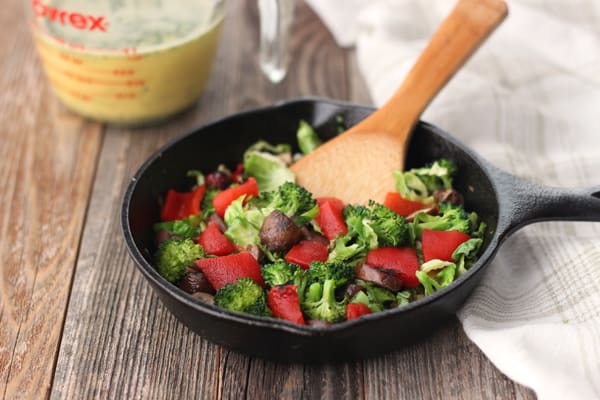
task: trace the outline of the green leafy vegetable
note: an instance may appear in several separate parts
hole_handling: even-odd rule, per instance
[[[420,237],[422,230],[425,229],[442,231],[446,231],[450,230],[463,232],[468,234],[473,231],[473,219],[471,214],[467,214],[461,206],[448,203],[442,203],[440,206],[440,213],[437,215],[429,215],[424,212],[421,212],[414,216],[413,225],[417,236]]]
[[[420,168],[416,168],[406,171],[394,171],[394,175],[396,179],[396,189],[405,199],[427,203],[432,203],[433,199],[431,196],[436,189],[448,189],[452,188],[452,181],[457,169],[455,165],[452,161],[445,159],[440,159],[426,167]]]
[[[221,190],[212,188],[207,188],[203,199],[201,205],[201,209],[204,217],[208,217],[216,211],[213,204],[213,200],[216,195],[221,192]]]
[[[264,220],[263,214],[257,209],[247,204],[243,205],[244,196],[233,201],[226,211],[224,216],[224,220],[227,226],[225,234],[228,238],[236,244],[242,247],[250,245],[256,245],[260,244],[259,233]]]
[[[421,270],[416,272],[417,277],[424,288],[424,292],[426,296],[430,295],[439,290],[449,285],[454,281],[456,272],[456,264],[439,260],[431,260],[421,266]]]
[[[303,154],[308,154],[321,145],[322,141],[312,127],[305,121],[301,119],[297,132],[297,137],[298,145],[300,149]]]
[[[167,221],[154,224],[153,228],[156,233],[162,230],[164,230],[180,239],[187,239],[185,238],[193,239],[198,237],[205,227],[205,224],[203,220],[203,214],[196,214],[182,220]]]
[[[457,266],[457,277],[458,277],[465,273],[475,262],[477,258],[477,255],[482,244],[483,240],[479,238],[472,238],[461,244],[455,249],[452,255],[452,259],[456,262]]]

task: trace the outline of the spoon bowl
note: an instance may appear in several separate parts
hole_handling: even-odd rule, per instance
[[[292,171],[296,174],[297,182],[319,197],[324,196],[334,196],[352,204],[365,204],[371,199],[382,202],[386,193],[394,189],[393,170],[403,169],[407,143],[412,129],[426,107],[454,74],[507,15],[507,6],[503,0],[459,0],[454,8],[435,33],[398,90],[386,104],[359,124],[318,148],[292,165]]]

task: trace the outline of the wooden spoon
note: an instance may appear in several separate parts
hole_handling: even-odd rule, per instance
[[[386,193],[396,189],[392,171],[403,168],[407,144],[413,127],[426,107],[452,76],[507,15],[507,6],[503,0],[459,0],[449,16],[445,19],[420,56],[400,87],[386,104],[367,118],[347,131],[324,144],[292,165],[298,183],[305,187],[317,197],[334,196],[353,204],[366,204],[370,198],[382,202]]]

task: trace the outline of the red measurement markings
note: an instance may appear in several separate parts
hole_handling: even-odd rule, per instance
[[[117,93],[113,96],[117,99],[135,99],[137,96],[137,94],[132,92],[120,92],[122,93]]]
[[[108,71],[108,72],[116,76],[131,76],[135,74],[135,71],[132,69],[114,69],[110,71]]]
[[[60,91],[64,93],[68,94],[77,99],[87,102],[94,100],[94,98],[101,98],[101,97],[114,99],[117,100],[133,100],[137,98],[137,94],[132,92],[103,93],[100,92],[96,93],[81,92],[73,89],[63,84],[55,79],[49,79],[53,86]]]
[[[68,94],[78,99],[83,101],[88,102],[92,100],[92,96],[89,94],[85,94],[68,87],[59,82],[58,80],[49,78],[51,79],[49,79],[53,86],[58,90]]]
[[[76,65],[80,65],[83,64],[83,60],[80,59],[72,56],[65,53],[59,52],[61,53],[58,53],[60,58],[66,62]]]
[[[114,80],[108,80],[88,75],[83,75],[64,68],[56,64],[46,55],[40,53],[41,57],[43,58],[47,68],[59,73],[72,80],[90,85],[113,86],[120,87],[118,86],[131,87],[143,87],[146,83],[146,81],[142,79]],[[111,70],[114,71],[119,71],[119,74],[124,73],[123,75],[129,76],[134,74],[134,70]]]

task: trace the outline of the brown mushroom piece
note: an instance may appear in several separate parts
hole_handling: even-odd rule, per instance
[[[449,203],[462,206],[464,205],[464,198],[462,194],[457,191],[453,189],[436,189],[433,193],[434,200],[439,203]]]
[[[314,241],[322,244],[326,246],[328,246],[330,242],[329,241],[326,237],[321,234],[310,229],[306,226],[303,226],[301,229],[303,236],[304,239]]]
[[[428,215],[436,215],[438,212],[438,207],[434,206],[430,207],[418,210],[405,217],[406,222],[413,222],[416,215],[420,213],[424,213]]]
[[[253,244],[250,244],[245,247],[246,252],[247,251],[260,263],[263,261],[264,257],[264,253],[261,248],[257,245]]]
[[[202,272],[198,271],[190,272],[185,274],[178,284],[180,288],[188,293],[192,294],[200,292],[209,293],[214,293],[214,290]]]
[[[366,264],[363,264],[358,267],[357,272],[357,277],[362,280],[369,282],[388,289],[395,292],[401,290],[403,287],[403,283],[400,279],[395,276],[395,272],[386,270],[385,269],[372,267]]]
[[[193,293],[192,296],[197,299],[208,304],[214,304],[214,296],[208,293],[204,292],[195,292],[197,293]]]
[[[352,283],[347,285],[344,292],[345,296],[351,299],[360,292],[365,290],[366,289],[362,286],[357,284]]]
[[[227,227],[224,221],[218,214],[214,213],[212,213],[207,219],[207,224],[213,223],[217,224],[217,225],[222,233],[226,231]]]
[[[290,249],[295,244],[302,239],[302,231],[294,222],[294,221],[279,210],[274,210],[266,217],[259,233],[260,240],[267,246],[270,252],[284,252]]]

